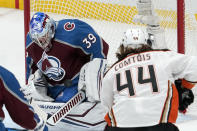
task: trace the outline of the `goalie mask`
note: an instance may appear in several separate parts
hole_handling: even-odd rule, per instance
[[[124,34],[121,44],[123,44],[126,48],[126,46],[128,47],[135,48],[139,48],[143,45],[147,44],[148,35],[147,32],[139,28],[140,29],[136,28],[131,28],[133,29],[128,29]]]
[[[30,29],[29,33],[32,40],[34,42],[39,45],[42,49],[47,50],[51,47],[51,40],[54,36],[55,32],[55,21],[52,19],[46,14],[41,12],[39,12],[35,13],[32,17],[32,18],[30,22]]]

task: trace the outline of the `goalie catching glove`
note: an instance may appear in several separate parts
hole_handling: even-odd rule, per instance
[[[106,59],[94,58],[93,60],[87,63],[81,68],[80,73],[78,86],[78,90],[85,90],[86,96],[88,100],[89,101],[91,102],[100,101],[100,91],[103,77],[105,70],[106,72],[107,61]]]
[[[44,77],[40,71],[38,70],[33,74],[31,74],[28,80],[28,84],[20,88],[22,89],[19,89],[23,92],[24,96],[27,100],[31,100],[31,98],[35,100],[44,101],[54,101],[54,99],[48,96],[47,95],[47,88],[46,83]]]

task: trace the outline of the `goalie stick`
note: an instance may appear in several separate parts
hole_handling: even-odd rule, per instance
[[[31,104],[35,109],[36,110],[38,111],[36,112],[40,112],[40,116],[45,120],[47,121],[45,122],[49,125],[54,126],[60,121],[67,115],[69,114],[69,112],[82,102],[85,98],[85,93],[82,91],[80,91],[74,96],[66,103],[53,114],[51,114],[53,115],[46,120],[46,118],[48,115],[47,113],[43,111],[33,99],[31,100]]]
[[[85,98],[85,93],[83,91],[79,91],[75,96],[71,98],[68,102],[59,109],[58,110],[58,111],[54,113],[51,117],[47,119],[47,124],[52,125],[50,126],[54,126],[61,120],[73,109],[82,102]]]

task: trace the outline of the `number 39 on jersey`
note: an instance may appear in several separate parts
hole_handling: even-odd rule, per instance
[[[89,33],[87,37],[83,39],[83,43],[87,45],[87,48],[90,48],[92,45],[93,44],[96,42],[96,37],[92,34],[90,32],[90,35]]]

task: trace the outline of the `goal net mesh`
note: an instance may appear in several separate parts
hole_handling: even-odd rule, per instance
[[[136,0],[30,0],[30,7],[31,15],[36,12],[39,11],[47,13],[56,20],[67,18],[77,18],[85,21],[91,25],[104,39],[110,46],[108,58],[109,58],[109,63],[113,63],[116,59],[115,57],[115,53],[120,43],[122,36],[123,32],[127,29],[134,26],[139,26],[145,29],[145,25],[139,24],[133,22],[133,18],[138,12],[136,6]],[[172,50],[177,51],[177,0],[152,0],[154,7],[155,13],[160,17],[160,23],[161,27],[165,29],[166,41],[168,48]],[[196,55],[197,45],[195,42],[197,41],[197,20],[196,22],[197,14],[197,10],[195,6],[197,2],[196,0],[185,0],[185,37],[185,42],[186,54],[192,55]]]

